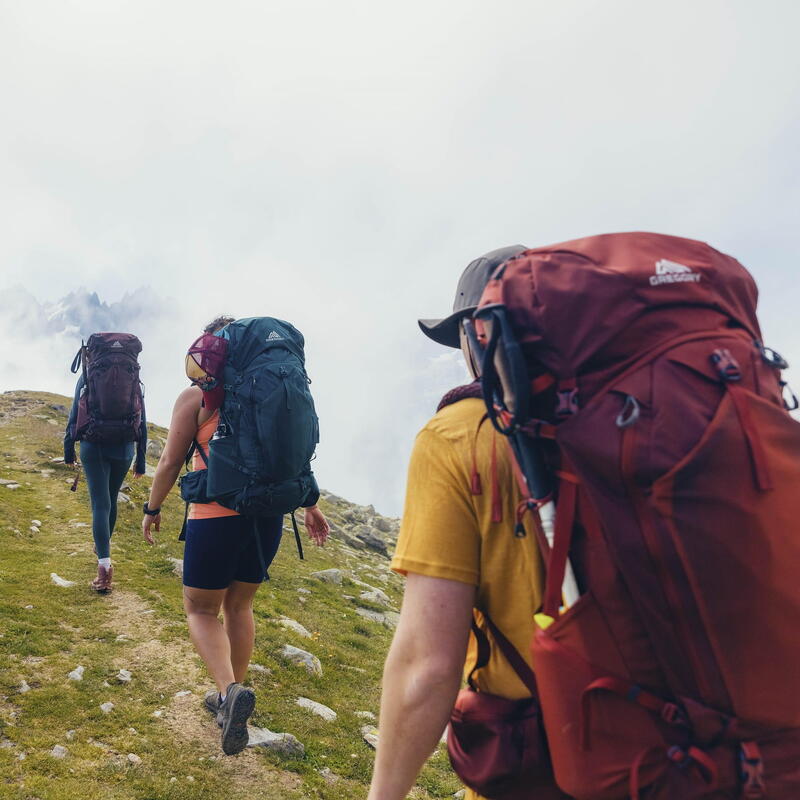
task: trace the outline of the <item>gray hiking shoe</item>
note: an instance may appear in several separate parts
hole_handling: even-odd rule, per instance
[[[205,709],[215,716],[218,725],[222,726],[222,720],[220,715],[221,705],[219,692],[216,689],[206,692],[203,703]]]
[[[221,743],[223,751],[226,755],[233,755],[239,753],[247,746],[248,738],[247,722],[254,710],[255,704],[255,694],[252,689],[245,687],[238,683],[233,683],[228,686],[225,700],[220,709],[217,719],[222,721]]]

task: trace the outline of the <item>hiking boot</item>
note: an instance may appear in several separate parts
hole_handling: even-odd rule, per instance
[[[233,755],[239,753],[247,746],[248,738],[247,722],[255,707],[255,694],[252,689],[245,687],[238,683],[233,683],[228,686],[225,700],[222,704],[218,716],[218,722],[221,718],[222,724],[221,743],[223,751],[226,755]]]
[[[220,699],[220,693],[216,690],[210,690],[205,695],[203,705],[205,709],[215,716],[218,725],[222,726],[223,722],[221,712],[222,705]]]
[[[90,584],[90,588],[96,592],[102,594],[109,594],[112,590],[113,565],[106,568],[98,564],[98,571],[97,576]]]

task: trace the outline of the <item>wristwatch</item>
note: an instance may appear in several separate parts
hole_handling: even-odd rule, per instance
[[[145,515],[156,516],[160,513],[161,509],[160,508],[156,509],[150,509],[146,501],[143,506],[143,512]]]

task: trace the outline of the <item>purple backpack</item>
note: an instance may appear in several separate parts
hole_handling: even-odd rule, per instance
[[[72,364],[71,371],[76,374],[79,368],[83,369],[84,386],[81,392],[73,435],[74,440],[81,440],[105,444],[135,441],[139,438],[143,405],[143,398],[139,375],[138,355],[142,348],[140,340],[131,333],[92,333],[87,343],[82,345]]]

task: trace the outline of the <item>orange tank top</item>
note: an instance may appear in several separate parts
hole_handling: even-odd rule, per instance
[[[215,518],[238,515],[238,513],[215,502],[203,504],[192,502],[189,514],[189,519],[202,519]],[[196,436],[197,442],[207,456],[209,451],[208,444],[218,425],[219,412],[215,411],[213,415],[199,427]],[[192,470],[199,470],[206,469],[206,465],[200,453],[194,452],[192,463]]]

